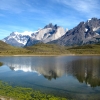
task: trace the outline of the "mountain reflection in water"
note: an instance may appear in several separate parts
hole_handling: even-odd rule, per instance
[[[22,59],[20,62],[17,58],[16,60],[15,58],[9,61],[10,60],[5,60],[4,62],[11,70],[18,71],[20,70],[26,72],[34,72],[40,74],[38,75],[42,75],[49,80],[51,80],[53,78],[55,79],[60,77],[64,75],[71,75],[78,79],[79,82],[84,83],[84,82],[89,86],[93,87],[100,86],[100,57],[99,59],[94,57],[86,58],[82,57],[84,58],[79,57],[79,60],[78,58],[76,59],[67,61],[67,60],[60,61],[60,59],[55,58],[48,60],[45,58],[40,58],[38,61],[30,59],[29,62],[27,59],[25,60]]]

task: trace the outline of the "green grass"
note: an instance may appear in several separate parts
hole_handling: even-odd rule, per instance
[[[71,53],[78,54],[100,54],[100,44],[92,44],[90,45],[86,45],[80,46],[72,47],[68,49]]]
[[[53,44],[49,44],[39,43],[41,44],[37,44],[33,46],[27,47],[26,48],[28,51],[29,49],[31,53],[32,52],[35,54],[43,54],[44,56],[44,54],[48,55],[52,55],[56,54],[54,55],[61,54],[69,54],[69,50],[68,52],[67,47],[57,45]]]
[[[24,54],[28,52],[28,50],[22,48],[14,47],[10,45],[5,43],[6,42],[0,41],[0,55],[11,55]]]
[[[6,100],[10,100],[10,98],[13,98],[13,100],[68,100],[66,98],[60,97],[55,96],[46,94],[44,93],[39,92],[41,91],[36,91],[30,88],[18,87],[13,87],[8,84],[4,82],[0,81],[0,95],[6,98],[8,99]]]
[[[4,42],[0,40],[0,51],[10,50],[11,48],[11,50],[15,48],[14,47],[9,45]]]
[[[63,46],[52,44],[48,44],[40,43],[32,46],[21,48],[11,46],[1,41],[0,42],[0,55],[60,55],[75,54],[100,54],[100,44],[85,45],[81,46],[71,47],[70,48],[65,46]]]
[[[35,44],[37,45],[27,47],[21,48],[11,46],[1,41],[0,42],[0,55],[58,55],[65,54],[69,54],[69,52],[66,47],[61,46],[52,44],[43,44],[45,43]]]

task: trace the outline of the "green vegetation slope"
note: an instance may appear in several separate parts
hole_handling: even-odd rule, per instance
[[[86,45],[80,46],[72,47],[68,49],[71,53],[76,54],[100,54],[100,44],[89,44],[91,45]]]
[[[33,46],[25,47],[28,51],[29,49],[29,52],[32,52],[34,54],[44,54],[48,55],[55,54],[53,55],[60,54],[69,54],[70,53],[67,49],[67,47],[57,45],[53,44],[49,44],[39,43],[41,44],[37,44]]]
[[[48,44],[40,43],[32,46],[21,48],[11,46],[1,41],[0,42],[0,55],[59,55],[74,54],[100,54],[100,44],[93,44],[80,46],[70,47],[71,48],[64,46],[63,46],[52,44]]]
[[[6,43],[0,40],[0,51],[1,51],[5,50],[3,51],[7,50],[14,49],[14,47],[9,45],[9,44]]]
[[[67,54],[71,53],[67,50],[67,47],[57,45],[53,44],[43,44],[45,43],[35,44],[37,45],[27,47],[21,48],[11,46],[1,41],[0,42],[0,55],[56,55]]]
[[[0,41],[0,55],[9,55],[20,54],[24,52],[26,52],[26,50],[22,48],[20,48],[14,47],[2,41]]]
[[[13,100],[68,100],[65,98],[61,97],[57,97],[55,96],[42,93],[40,91],[36,91],[30,88],[18,87],[13,87],[8,84],[1,81],[0,82],[0,95],[8,99],[5,100],[12,100],[9,98],[13,98]]]

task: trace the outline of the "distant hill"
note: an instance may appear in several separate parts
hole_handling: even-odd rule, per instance
[[[38,54],[49,54],[47,55],[54,54],[69,54],[70,52],[66,49],[68,48],[63,46],[52,44],[38,43],[40,44],[36,44],[32,46],[26,47],[25,46],[26,49],[31,51],[32,52]]]
[[[35,45],[22,48],[15,47],[11,46],[10,45],[5,43],[5,42],[0,41],[0,54],[3,55],[56,55],[65,54],[69,54],[69,50],[68,52],[67,47],[57,45],[53,44],[48,44],[40,43]]]
[[[100,44],[92,44],[79,46],[71,47],[62,46],[54,44],[47,44],[43,43],[35,44],[35,45],[22,48],[14,47],[7,44],[1,41],[0,42],[0,55],[59,55],[74,54],[100,54]]]
[[[4,51],[2,50],[6,51],[4,50],[10,50],[14,49],[14,47],[0,40],[0,51]]]
[[[2,41],[0,41],[0,55],[11,55],[22,54],[26,52],[28,50],[26,50],[22,48],[14,47]]]
[[[100,43],[96,44],[91,44],[79,46],[69,48],[68,50],[72,53],[77,54],[100,54]]]

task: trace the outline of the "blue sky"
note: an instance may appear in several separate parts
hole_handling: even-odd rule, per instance
[[[35,31],[39,29],[39,28],[43,28],[46,25],[50,23],[56,24],[65,28],[66,28],[70,29],[74,27],[81,21],[86,21],[86,20],[91,18],[94,17],[100,18],[100,0],[0,0],[0,39],[2,39],[7,36],[12,32],[15,31],[21,32],[26,31]]]

